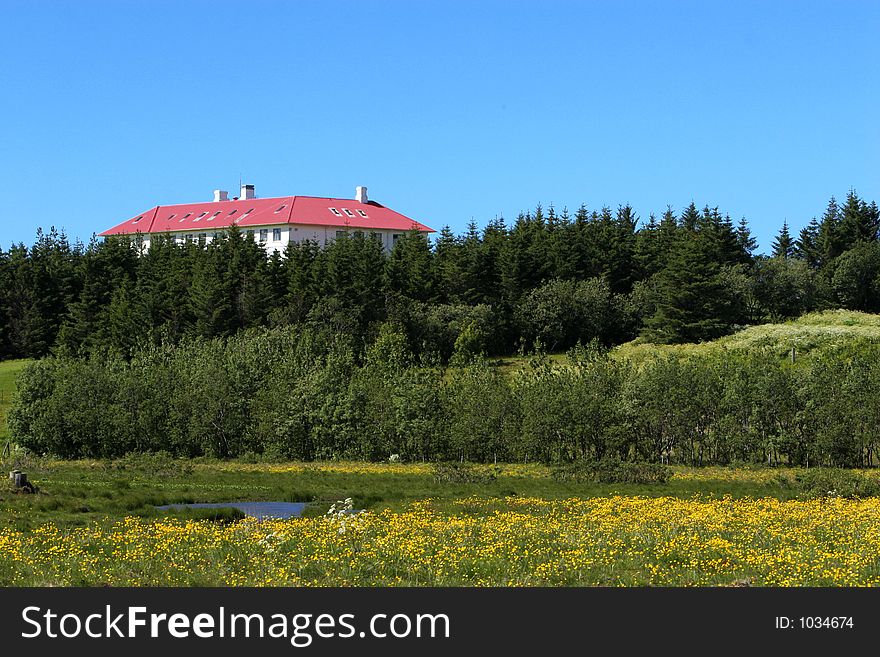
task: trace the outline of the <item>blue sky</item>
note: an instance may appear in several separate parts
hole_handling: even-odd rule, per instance
[[[214,187],[235,192],[240,178],[256,185],[257,196],[353,196],[355,185],[368,185],[370,197],[438,229],[445,224],[460,232],[472,218],[481,226],[498,215],[510,220],[539,203],[572,209],[631,203],[644,220],[671,204],[677,211],[692,200],[749,220],[764,251],[785,219],[795,230],[822,212],[829,198],[855,188],[862,197],[880,202],[880,3],[876,2],[464,2],[125,2],[2,1],[0,165],[4,201],[0,246],[32,241],[38,227],[57,225],[81,240],[155,205],[210,200]]]

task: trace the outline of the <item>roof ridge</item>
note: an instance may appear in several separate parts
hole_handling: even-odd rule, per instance
[[[153,211],[153,215],[150,220],[149,227],[149,233],[152,233],[152,228],[158,214],[159,208],[162,206],[156,205]]]

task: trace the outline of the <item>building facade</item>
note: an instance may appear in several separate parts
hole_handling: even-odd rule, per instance
[[[274,251],[284,251],[288,244],[310,240],[322,247],[343,234],[361,234],[380,241],[385,251],[390,251],[398,239],[410,230],[416,230],[426,235],[436,231],[420,223],[367,198],[367,187],[357,187],[354,199],[295,196],[272,198],[256,198],[253,184],[241,185],[241,195],[230,200],[225,190],[214,190],[214,201],[154,207],[98,234],[103,237],[125,235],[142,237],[145,248],[149,248],[150,241],[159,235],[167,235],[179,242],[210,243],[233,225],[262,245],[270,254]]]

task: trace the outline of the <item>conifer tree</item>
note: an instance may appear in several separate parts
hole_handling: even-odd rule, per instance
[[[462,251],[460,242],[447,224],[441,230],[434,244],[433,273],[432,277],[435,282],[435,290],[438,300],[442,303],[453,303],[459,301],[462,290],[461,280],[462,272]]]
[[[392,252],[386,260],[385,268],[387,283],[389,289],[419,301],[428,301],[434,298],[434,283],[432,279],[432,255],[430,245],[426,236],[417,230],[412,230],[403,235],[394,246]]]
[[[858,242],[872,242],[877,240],[878,232],[880,225],[880,216],[878,216],[876,204],[869,205],[859,198],[855,191],[851,189],[848,193],[844,204],[840,211],[839,232],[841,251],[852,247]]]
[[[679,225],[686,230],[690,231],[694,231],[697,229],[701,216],[692,200],[686,209],[683,211],[679,221]]]
[[[729,290],[721,276],[720,266],[714,256],[717,247],[708,231],[690,231],[677,241],[667,266],[658,276],[657,282],[658,292],[654,313],[646,322],[643,335],[651,341],[665,343],[694,342],[713,339],[723,335],[738,318],[733,316],[733,303]]]
[[[737,241],[740,249],[747,257],[751,257],[758,246],[757,240],[752,235],[751,230],[745,217],[742,217],[739,222],[736,231]]]
[[[790,234],[787,221],[784,221],[782,227],[772,243],[772,256],[778,258],[787,259],[793,257],[794,253],[794,241]]]
[[[819,226],[817,245],[821,256],[821,262],[823,266],[828,264],[836,258],[843,251],[840,226],[841,220],[841,212],[835,197],[832,196],[821,219]]]
[[[818,268],[821,263],[821,254],[819,246],[819,236],[820,226],[815,217],[801,230],[794,246],[794,252],[795,256],[805,261],[810,268],[814,269]]]

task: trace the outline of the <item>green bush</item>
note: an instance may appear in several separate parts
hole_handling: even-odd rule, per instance
[[[107,467],[114,470],[131,470],[154,476],[187,476],[193,473],[193,466],[189,461],[175,458],[165,450],[156,452],[130,453],[119,459],[108,462]]]
[[[665,484],[673,473],[666,465],[650,463],[632,463],[611,459],[592,462],[579,461],[554,468],[552,475],[556,481],[582,483],[620,484]]]
[[[811,499],[816,498],[836,497],[841,498],[856,498],[876,496],[880,491],[880,483],[862,473],[849,470],[826,468],[812,468],[795,474],[795,481],[803,496]]]
[[[493,482],[497,479],[497,475],[495,471],[489,471],[481,470],[470,464],[461,462],[442,462],[434,464],[434,478],[437,483],[458,484],[464,483],[471,484],[484,484]]]

